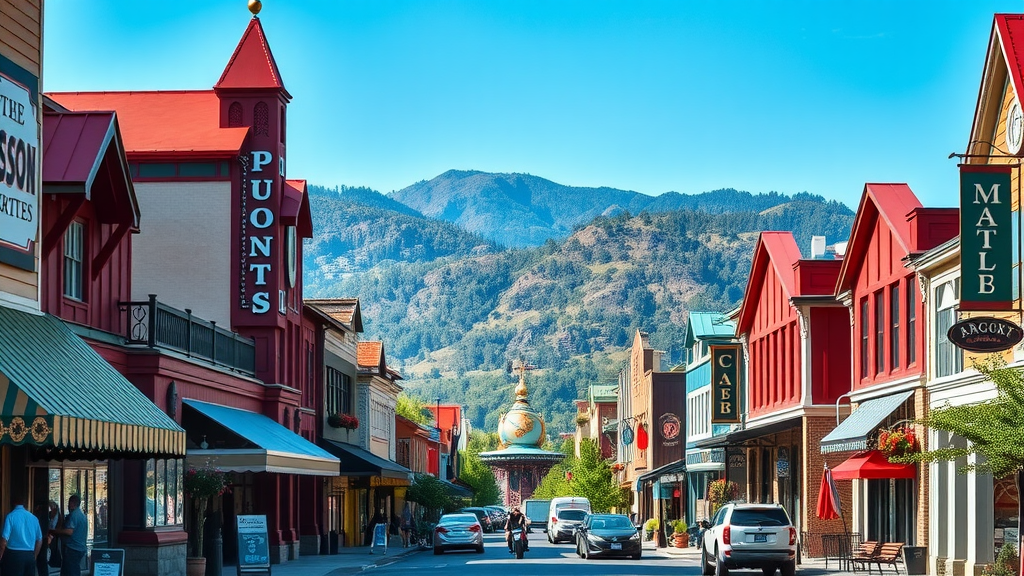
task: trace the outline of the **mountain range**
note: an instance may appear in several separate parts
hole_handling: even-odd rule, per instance
[[[669,193],[654,197],[620,189],[567,187],[532,175],[449,171],[432,180],[420,182],[386,196],[365,188],[309,188],[315,235],[303,248],[306,297],[359,297],[367,339],[383,339],[389,363],[400,370],[411,395],[465,405],[474,426],[494,429],[499,413],[511,403],[512,378],[505,372],[510,360],[523,357],[540,368],[531,376],[531,400],[541,409],[552,431],[569,431],[574,425],[575,399],[584,398],[590,383],[615,382],[635,330],[645,330],[670,363],[681,360],[685,321],[688,310],[729,310],[742,298],[756,236],[762,230],[791,230],[801,247],[809,247],[812,235],[824,235],[830,243],[847,238],[854,214],[845,205],[810,194],[758,194],[728,189],[692,195]]]

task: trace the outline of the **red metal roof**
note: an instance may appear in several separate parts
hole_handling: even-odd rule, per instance
[[[993,36],[999,39],[1004,58],[1015,93],[1020,96],[1024,87],[1024,14],[996,14],[994,18],[994,25]]]
[[[287,94],[276,63],[270,50],[259,17],[253,17],[229,61],[221,77],[215,85],[215,89],[254,89],[267,88],[283,90]]]
[[[220,100],[213,90],[200,91],[153,91],[46,93],[57,103],[72,111],[115,110],[117,114],[126,152],[132,158],[186,153],[199,156],[235,156],[240,151],[249,131],[248,127],[220,128]]]
[[[840,294],[850,288],[854,271],[864,260],[864,253],[871,241],[872,231],[876,216],[881,218],[892,232],[894,237],[902,250],[902,255],[906,256],[919,250],[914,241],[914,236],[909,216],[913,211],[921,209],[922,205],[908,185],[904,183],[866,183],[851,231],[850,239],[837,284],[836,293]]]
[[[281,213],[282,221],[285,225],[296,227],[298,234],[301,238],[312,238],[313,234],[310,208],[307,193],[306,180],[285,180],[283,189]]]
[[[801,257],[799,249],[791,232],[766,231],[761,233],[755,246],[750,272],[737,324],[737,335],[748,331],[754,315],[758,295],[770,265],[773,272],[777,275],[784,290],[789,298],[800,295],[794,267]]]

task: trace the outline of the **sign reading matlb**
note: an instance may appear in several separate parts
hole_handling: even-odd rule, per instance
[[[736,423],[740,421],[739,374],[739,367],[740,347],[736,345],[721,346],[711,345],[710,351],[712,370],[712,413],[711,422],[716,423]]]
[[[961,195],[960,244],[962,283],[960,305],[961,310],[1007,310],[1012,308],[1012,254],[1011,167],[1003,165],[960,165]]]

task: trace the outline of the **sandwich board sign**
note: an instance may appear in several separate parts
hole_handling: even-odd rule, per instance
[[[372,555],[375,550],[381,550],[383,554],[387,555],[387,540],[388,536],[387,534],[388,524],[384,523],[379,523],[374,525],[373,531],[372,544],[370,552]]]
[[[92,551],[92,570],[91,572],[93,576],[124,576],[124,571],[125,551],[122,549],[108,549],[94,548]]]
[[[238,558],[237,575],[248,574],[270,574],[269,540],[265,515],[238,515],[237,520]]]

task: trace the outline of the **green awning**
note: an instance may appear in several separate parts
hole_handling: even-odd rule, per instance
[[[59,319],[47,314],[31,313],[0,306],[0,444],[29,445],[54,449],[87,457],[146,455],[183,456],[185,452],[185,436],[184,431]]]
[[[339,460],[321,448],[264,415],[236,408],[194,400],[186,399],[182,404],[189,410],[183,410],[182,420],[192,439],[205,438],[207,448],[187,449],[187,465],[196,467],[209,465],[223,471],[236,472],[268,472],[307,475],[339,476]]]
[[[913,395],[913,391],[908,391],[869,400],[860,404],[856,410],[820,441],[820,453],[829,453],[864,450],[868,448],[868,438],[888,416],[898,408],[909,398]]]

